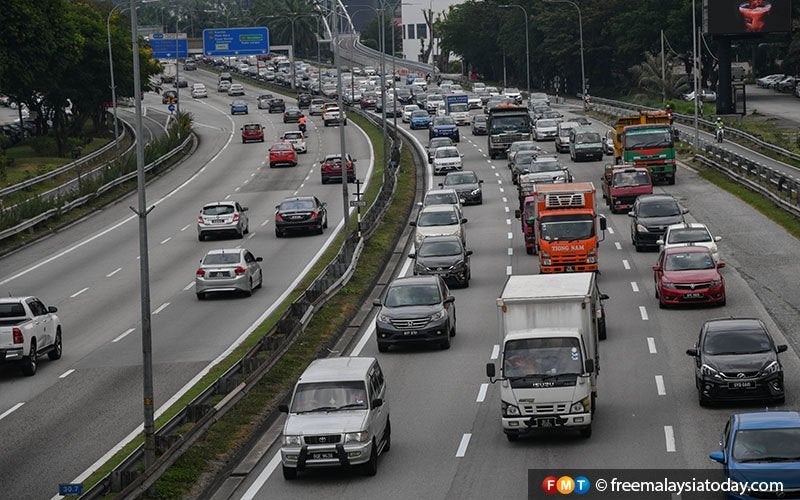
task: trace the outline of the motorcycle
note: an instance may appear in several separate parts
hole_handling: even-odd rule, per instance
[[[722,143],[723,142],[724,134],[724,129],[720,128],[719,127],[716,131],[716,140],[718,143]]]
[[[299,123],[298,126],[299,130],[304,134],[306,134],[307,128],[306,124],[302,123]]]

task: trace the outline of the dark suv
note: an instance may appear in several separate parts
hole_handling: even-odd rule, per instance
[[[376,318],[376,330],[378,351],[387,352],[390,346],[406,343],[433,343],[444,349],[449,349],[452,337],[456,335],[456,323],[455,298],[449,294],[449,288],[439,276],[417,276],[396,278],[387,288],[384,301],[376,300],[372,304],[381,308]]]
[[[311,94],[306,93],[302,93],[298,95],[297,99],[298,107],[301,108],[308,108],[310,105],[312,98]]]
[[[408,257],[414,259],[414,275],[437,275],[446,281],[465,288],[469,286],[471,274],[469,257],[473,251],[465,249],[460,237],[449,235],[447,236],[432,236],[424,238],[416,253],[410,253]]]
[[[286,107],[284,99],[279,98],[274,98],[269,102],[268,113],[282,113],[286,111]]]
[[[714,401],[759,400],[768,400],[778,404],[783,404],[785,400],[783,369],[777,355],[787,350],[787,345],[776,345],[763,322],[759,319],[745,318],[726,318],[706,321],[701,329],[699,338],[694,348],[686,350],[687,354],[695,359],[695,376],[699,402],[702,407]]]
[[[658,240],[662,239],[669,225],[685,222],[684,214],[688,213],[688,209],[683,209],[671,195],[654,194],[641,196],[637,198],[632,209],[628,214],[631,219],[631,239],[633,244],[638,252],[648,247],[653,248],[658,248]]]

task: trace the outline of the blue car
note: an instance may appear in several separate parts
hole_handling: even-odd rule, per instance
[[[238,99],[231,102],[231,114],[234,115],[240,113],[244,114],[248,114],[248,107],[247,102],[243,100]]]
[[[730,417],[721,440],[722,449],[709,455],[711,459],[722,464],[725,476],[733,481],[751,484],[755,482],[779,482],[783,484],[782,492],[759,492],[752,495],[726,493],[726,499],[744,500],[766,498],[800,498],[800,413],[793,411],[767,411],[761,412],[735,414]]]
[[[423,110],[413,111],[410,118],[410,127],[412,130],[419,129],[429,128],[431,123],[431,118],[427,111]]]
[[[433,118],[429,134],[429,138],[440,137],[449,137],[456,143],[460,142],[460,134],[455,121],[451,116],[438,116]]]

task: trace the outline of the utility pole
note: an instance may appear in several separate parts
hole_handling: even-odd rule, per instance
[[[178,139],[180,139],[181,132],[180,123],[180,96],[179,69],[180,65],[179,60],[179,42],[178,27],[179,15],[176,14],[175,34],[176,48],[176,73],[175,77],[176,99],[176,113],[177,131]],[[187,49],[188,47],[188,40],[187,42]]]
[[[699,66],[698,47],[698,36],[696,18],[696,1],[692,0],[693,46],[693,73],[694,95],[694,143],[693,145],[696,155],[699,150],[699,134],[698,111],[699,98],[698,79]]]
[[[666,81],[665,61],[664,38],[664,33],[661,29],[661,59],[662,81],[662,102],[666,102]]]
[[[333,22],[334,48],[334,60],[337,70],[337,94],[340,117],[339,124],[341,155],[342,191],[343,201],[343,217],[345,234],[347,234],[347,228],[349,220],[349,198],[347,181],[348,179],[347,159],[344,120],[345,112],[343,104],[342,69],[340,50],[339,44],[341,39],[340,26],[341,22],[338,16],[338,1],[334,0],[333,7],[333,14],[332,18]],[[355,163],[353,169],[355,174]]]

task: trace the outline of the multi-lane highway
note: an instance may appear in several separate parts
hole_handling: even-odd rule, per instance
[[[209,99],[192,100],[182,88],[182,110],[192,112],[199,145],[192,156],[148,185],[148,203],[155,206],[148,219],[156,408],[161,408],[226,351],[293,287],[300,275],[333,239],[342,219],[341,186],[320,184],[319,159],[339,151],[339,127],[323,127],[319,116],[309,120],[308,154],[301,155],[298,167],[269,169],[265,164],[266,149],[283,131],[297,128],[296,124],[282,124],[282,116],[257,109],[258,89],[246,86],[249,115],[230,116],[230,97],[216,92],[216,75],[201,71],[185,74],[190,83],[203,82],[209,89]],[[48,498],[58,492],[58,483],[73,481],[142,424],[142,397],[138,241],[137,222],[128,207],[137,205],[133,194],[70,227],[0,260],[0,294],[35,295],[58,307],[64,334],[64,356],[57,362],[43,360],[35,377],[22,377],[17,367],[5,366],[0,369],[0,434],[4,435],[0,455],[0,490],[5,498]],[[251,298],[224,296],[199,302],[192,287],[199,259],[210,249],[244,246],[263,258],[264,284]],[[274,208],[283,198],[297,194],[313,194],[328,203],[330,226],[324,235],[275,238],[273,224]],[[250,233],[243,239],[216,239],[199,242],[194,228],[204,202],[233,199],[249,207]],[[373,151],[363,131],[353,125],[346,127],[349,153],[359,160],[357,176],[365,180],[371,170]],[[265,126],[266,143],[241,144],[240,126],[255,121]],[[148,116],[163,114],[160,96],[147,95]]]
[[[795,239],[749,206],[705,181],[691,170],[681,167],[676,186],[658,186],[654,191],[674,194],[689,211],[689,220],[707,223],[714,234],[723,235],[720,248],[727,288],[727,306],[660,310],[654,297],[652,270],[656,252],[636,253],[630,241],[629,218],[624,214],[612,214],[600,207],[610,226],[600,247],[600,289],[611,297],[606,303],[608,339],[602,342],[597,417],[590,440],[571,435],[555,435],[508,442],[501,431],[499,391],[485,377],[484,364],[497,358],[499,345],[495,301],[508,274],[532,274],[538,272],[537,258],[526,254],[514,210],[518,205],[506,159],[489,159],[485,137],[471,137],[468,128],[461,128],[465,169],[475,170],[484,181],[484,205],[465,207],[468,224],[468,248],[473,250],[471,287],[454,290],[459,329],[450,350],[404,349],[378,354],[372,329],[366,329],[347,354],[378,357],[388,383],[392,428],[392,450],[380,457],[377,477],[363,477],[354,472],[313,470],[290,482],[280,475],[279,441],[266,452],[256,468],[229,498],[243,499],[324,498],[526,498],[529,468],[568,470],[572,468],[718,468],[706,456],[715,449],[727,417],[734,412],[765,408],[762,404],[699,408],[693,377],[693,362],[684,352],[694,344],[703,321],[715,317],[752,315],[763,319],[779,342],[794,346],[782,356],[788,393],[785,408],[796,408],[800,399],[796,303],[800,253]],[[598,183],[605,162],[572,163],[564,153],[559,160],[568,165],[577,180]],[[427,131],[415,131],[420,144],[427,144]],[[774,322],[769,313],[794,311],[794,316],[778,313]],[[561,107],[569,117],[578,109]],[[553,142],[540,144],[553,152]],[[594,128],[605,131],[604,125],[595,122]],[[407,264],[400,273],[409,273]]]

